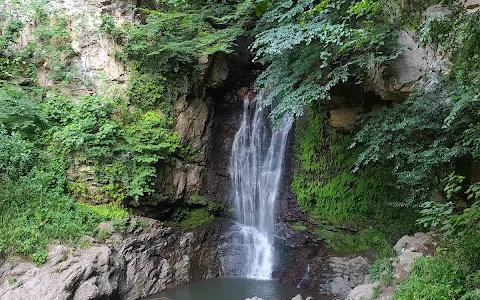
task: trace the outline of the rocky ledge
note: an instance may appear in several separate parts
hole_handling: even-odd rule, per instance
[[[217,223],[196,230],[184,230],[167,227],[163,223],[149,219],[136,220],[128,219],[121,231],[115,233],[111,223],[101,224],[99,232],[108,232],[110,236],[100,243],[98,238],[85,237],[83,241],[87,246],[80,248],[75,248],[58,245],[51,246],[49,250],[49,260],[40,266],[14,258],[3,263],[0,267],[0,299],[5,300],[31,299],[42,300],[58,299],[56,300],[137,299],[195,280],[219,276],[220,264],[217,250],[217,244],[221,228]],[[139,228],[132,224],[143,224]]]
[[[393,268],[392,281],[391,283],[387,285],[380,281],[359,285],[349,292],[347,300],[378,299],[379,300],[391,300],[393,296],[394,291],[397,284],[405,280],[409,274],[416,258],[426,255],[431,255],[435,250],[435,242],[431,233],[417,233],[412,236],[404,236],[397,242],[394,248],[397,253],[396,257],[392,258],[385,263],[391,263]]]

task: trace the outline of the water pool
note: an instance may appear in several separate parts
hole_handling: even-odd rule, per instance
[[[151,300],[166,297],[172,300],[243,300],[256,296],[268,300],[281,300],[290,299],[300,293],[304,298],[310,296],[317,300],[326,300],[327,298],[316,295],[312,292],[297,288],[293,285],[280,283],[276,281],[259,280],[244,278],[214,278],[184,285],[147,298]]]

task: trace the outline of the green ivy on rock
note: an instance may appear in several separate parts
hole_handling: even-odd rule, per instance
[[[376,228],[385,234],[391,242],[414,228],[416,215],[413,211],[396,209],[390,205],[400,199],[401,193],[395,187],[395,179],[388,165],[370,168],[354,173],[355,160],[360,151],[354,151],[347,149],[353,137],[349,134],[343,134],[332,128],[328,122],[328,111],[318,103],[312,104],[308,107],[307,119],[297,125],[297,133],[296,154],[298,162],[294,175],[293,188],[301,210],[312,212],[315,219],[320,222],[342,228],[349,228],[355,231],[368,228]]]
[[[152,111],[129,110],[128,104],[122,97],[110,98],[95,94],[82,97],[78,104],[74,104],[72,99],[65,99],[52,98],[44,107],[56,124],[50,130],[50,151],[55,155],[68,157],[78,163],[93,166],[97,181],[102,184],[99,190],[112,198],[120,201],[127,197],[137,200],[141,197],[154,192],[153,185],[153,180],[156,176],[156,165],[160,162],[166,162],[174,155],[178,154],[181,147],[178,137],[170,130],[171,120],[160,112]],[[69,107],[68,112],[63,109]]]

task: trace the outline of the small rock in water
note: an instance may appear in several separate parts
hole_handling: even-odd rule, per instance
[[[264,300],[262,298],[254,297],[252,298],[247,298],[244,300]]]
[[[297,295],[293,298],[290,300],[303,300],[302,296],[299,294]]]

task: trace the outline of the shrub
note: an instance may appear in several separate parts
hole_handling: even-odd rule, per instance
[[[400,285],[398,289],[395,293],[393,299],[397,300],[426,299],[476,299],[469,296],[474,294],[475,283],[467,275],[465,269],[459,267],[446,257],[436,256],[438,257],[423,257],[416,260],[411,273],[406,281]]]
[[[81,236],[87,234],[92,234],[100,222],[109,220],[115,217],[128,215],[128,213],[115,206],[108,206],[98,207],[76,202],[69,196],[50,191],[44,187],[34,177],[23,177],[15,181],[8,179],[0,180],[0,255],[4,255],[18,253],[29,257],[39,265],[47,259],[46,245],[56,241],[72,244],[76,243]]]

